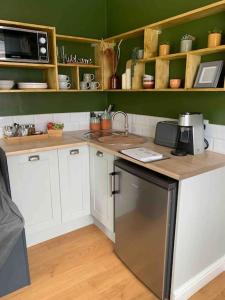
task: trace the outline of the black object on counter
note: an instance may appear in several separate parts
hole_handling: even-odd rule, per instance
[[[162,121],[157,123],[155,137],[154,143],[159,145],[174,148],[176,148],[178,136],[178,122],[176,121]]]

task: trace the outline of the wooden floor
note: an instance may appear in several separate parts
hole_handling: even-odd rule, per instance
[[[158,299],[143,285],[136,279],[113,253],[113,245],[103,233],[93,225],[92,225],[76,231],[30,248],[29,249],[29,259],[32,283],[29,287],[24,288],[12,294],[2,298],[2,300],[88,300],[156,300]],[[194,300],[225,300],[225,273],[224,273],[197,294],[190,299]]]

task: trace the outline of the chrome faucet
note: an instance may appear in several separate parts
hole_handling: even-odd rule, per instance
[[[128,125],[128,117],[127,113],[126,113],[122,111],[118,111],[114,113],[112,117],[113,121],[114,120],[116,115],[121,114],[125,117],[125,121],[124,130],[126,137],[128,134],[128,128],[129,130]]]

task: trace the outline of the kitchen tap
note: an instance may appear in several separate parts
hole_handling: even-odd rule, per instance
[[[114,113],[112,117],[113,121],[114,120],[116,115],[121,114],[123,115],[125,119],[124,130],[126,137],[128,134],[128,117],[127,113],[126,113],[122,111],[118,111]]]

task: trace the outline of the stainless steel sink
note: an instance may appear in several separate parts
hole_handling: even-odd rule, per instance
[[[90,139],[99,141],[101,143],[109,145],[118,145],[125,146],[138,144],[142,144],[146,142],[146,139],[143,137],[138,136],[133,134],[127,134],[123,131],[99,131],[93,132],[89,131],[89,132],[84,133],[84,137]]]
[[[102,143],[109,145],[129,145],[142,144],[146,142],[146,139],[142,137],[134,135],[135,134],[130,134],[126,135],[122,134],[124,135],[113,135],[101,137],[100,136],[97,140]]]

